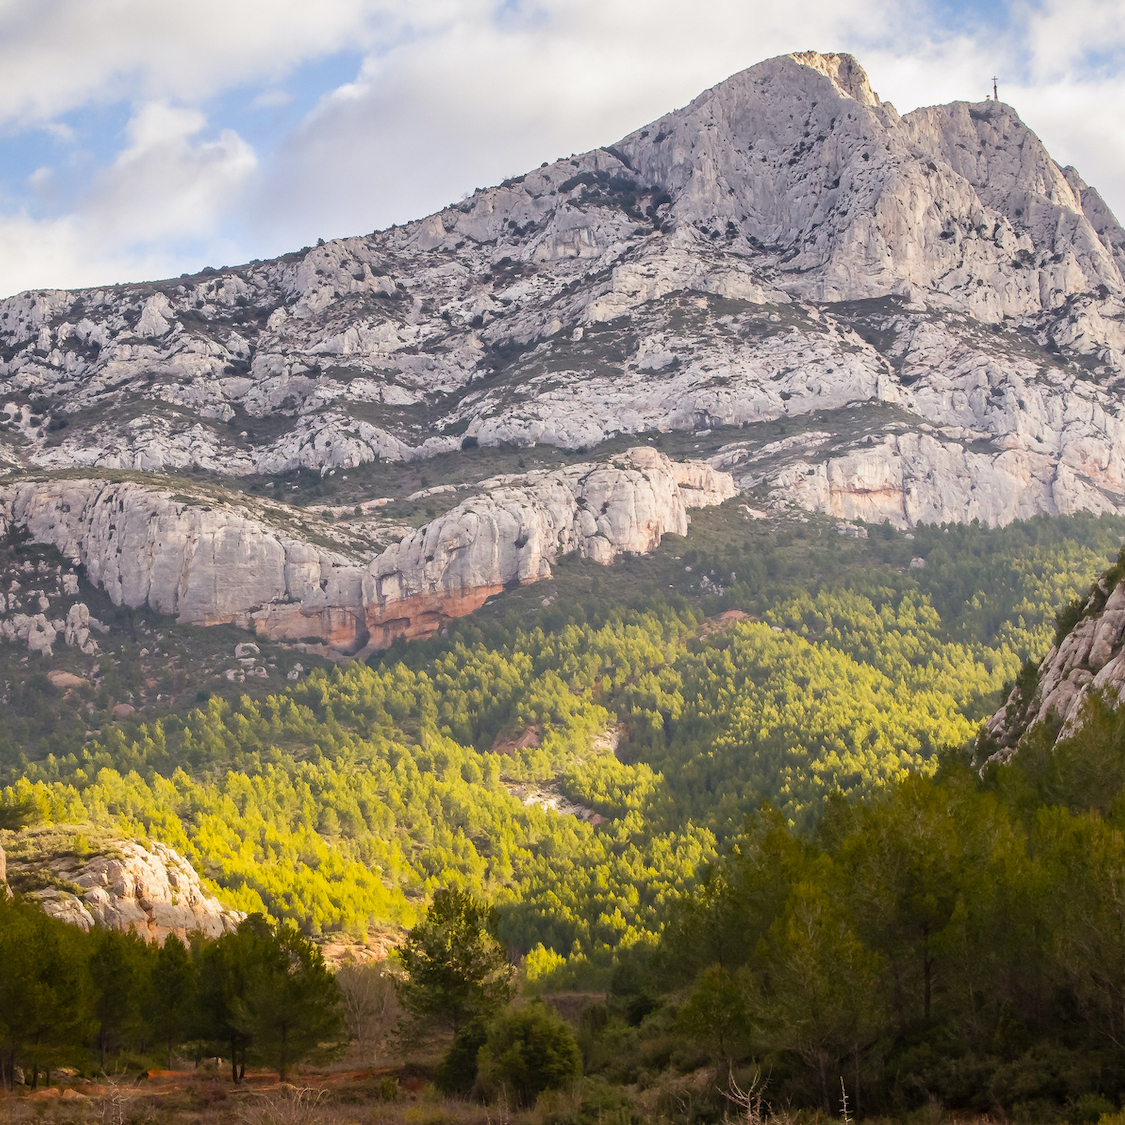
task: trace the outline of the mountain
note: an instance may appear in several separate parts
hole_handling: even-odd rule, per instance
[[[609,463],[640,436],[700,459],[770,504],[895,525],[979,519],[989,526],[1040,513],[1124,512],[1125,231],[1073,168],[1060,168],[1010,106],[992,102],[923,108],[903,116],[880,100],[851,56],[803,52],[754,65],[615,144],[540,167],[406,226],[322,244],[278,259],[147,284],[25,293],[0,303],[0,457],[19,477],[0,495],[9,529],[57,546],[115,598],[199,621],[240,620],[286,640],[311,636],[347,651],[427,632],[512,582],[534,581],[558,554],[577,547],[600,559],[651,546],[676,522],[643,515],[641,535],[576,530],[592,509],[583,484],[591,473],[640,473],[613,484],[622,512],[652,511],[656,475],[702,474],[655,460]],[[446,485],[451,464],[483,465],[466,500]],[[321,524],[295,503],[311,492],[328,500]],[[147,528],[138,547],[119,526],[129,510]],[[425,505],[425,527],[402,517],[404,500]],[[221,567],[219,557],[254,560],[253,575]],[[702,490],[714,501],[733,489],[717,475]],[[418,481],[427,464],[441,465],[441,484]],[[145,535],[162,538],[158,562]]]

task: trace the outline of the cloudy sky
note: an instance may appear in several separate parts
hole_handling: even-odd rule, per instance
[[[1002,99],[1014,105],[1062,164],[1073,163],[1125,215],[1125,0],[590,0],[62,0],[0,0],[0,296],[33,287],[67,287],[160,277],[275,255],[325,238],[368,231],[429,213],[462,195],[550,159],[606,144],[758,60],[793,50],[850,51],[864,64],[878,93],[901,110],[957,99],[981,100],[998,74]]]

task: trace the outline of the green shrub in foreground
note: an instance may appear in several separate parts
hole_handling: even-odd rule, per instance
[[[478,1078],[482,1089],[492,1098],[504,1092],[510,1101],[520,1106],[532,1105],[542,1091],[560,1088],[578,1078],[581,1072],[581,1055],[572,1031],[559,1015],[538,1000],[525,1007],[503,1012],[490,1025],[486,1042],[478,1053]]]

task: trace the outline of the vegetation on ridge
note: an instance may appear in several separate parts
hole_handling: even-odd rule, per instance
[[[1107,709],[1053,756],[1029,744],[1015,764],[977,778],[958,756],[1024,663],[1050,646],[1056,612],[1117,553],[1125,521],[1087,516],[986,528],[870,529],[869,540],[842,540],[828,521],[795,519],[766,528],[731,518],[734,507],[697,517],[690,538],[608,570],[566,559],[551,584],[514,591],[430,641],[312,675],[264,698],[210,699],[190,713],[107,727],[80,752],[9,762],[1,802],[9,812],[62,825],[81,822],[167,842],[187,855],[227,902],[317,934],[390,926],[423,936],[435,903],[485,901],[499,943],[521,959],[527,988],[590,990],[575,1031],[585,1077],[570,1122],[612,1111],[674,1121],[715,1121],[724,1111],[716,1080],[687,1097],[693,1074],[730,1075],[745,1088],[756,1068],[769,1075],[769,1098],[834,1110],[838,1077],[861,1114],[905,1112],[933,1097],[950,1106],[1010,1113],[1022,1120],[1085,1119],[1125,1096],[1117,1083],[1114,881],[1125,861],[1117,812],[1125,773],[1119,718]],[[439,1077],[452,1089],[497,1090],[503,1073],[516,1082],[529,1039],[556,1044],[560,1073],[572,1074],[568,1042],[548,1012],[509,1013],[500,989],[479,1013],[466,1011]],[[585,810],[581,818],[522,801],[535,794]]]
[[[766,530],[723,512],[699,514],[688,541],[607,570],[575,560],[558,566],[556,581],[515,592],[425,644],[395,648],[371,663],[318,673],[266,699],[212,700],[188,714],[107,730],[81,750],[9,766],[6,801],[32,801],[40,818],[59,823],[93,822],[139,838],[153,836],[182,851],[232,906],[294,921],[311,933],[413,924],[419,906],[439,887],[463,888],[495,898],[506,943],[587,957],[653,938],[668,907],[765,798],[805,831],[836,789],[862,798],[915,770],[932,770],[938,747],[963,745],[1026,659],[1049,645],[1054,610],[1096,573],[1125,530],[1122,520],[1081,516],[993,530],[918,528],[914,539],[876,530],[868,541],[843,541],[828,521],[790,522]],[[512,793],[557,793],[587,808],[600,823],[555,814]],[[690,600],[657,592],[672,569]],[[729,610],[748,617],[714,621]]]

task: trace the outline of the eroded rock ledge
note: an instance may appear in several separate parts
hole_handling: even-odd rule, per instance
[[[557,556],[573,551],[607,565],[622,552],[651,552],[665,533],[687,534],[688,507],[718,504],[736,493],[732,477],[701,462],[677,463],[649,447],[637,447],[606,464],[591,463],[483,481],[477,493],[373,558],[363,559],[311,545],[229,505],[211,505],[134,482],[115,483],[98,479],[45,479],[0,488],[0,516],[6,529],[27,534],[33,542],[55,546],[119,605],[144,606],[194,624],[239,623],[279,641],[318,639],[340,651],[387,647],[399,634],[411,639],[430,635],[451,618],[468,613],[505,587],[547,578]]]

